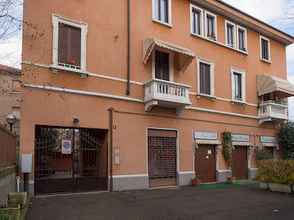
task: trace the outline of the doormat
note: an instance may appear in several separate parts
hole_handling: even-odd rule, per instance
[[[236,181],[233,183],[224,183],[206,184],[201,184],[196,188],[203,189],[223,189],[236,188],[247,187],[251,187],[258,186],[258,183],[254,181],[246,180],[247,181],[244,180],[240,181]]]

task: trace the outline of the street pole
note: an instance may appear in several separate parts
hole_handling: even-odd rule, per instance
[[[9,123],[10,129],[11,134],[13,131],[13,124],[11,123]]]

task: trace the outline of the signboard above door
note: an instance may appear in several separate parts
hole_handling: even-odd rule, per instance
[[[218,138],[217,132],[194,132],[194,139],[197,140],[217,140]]]
[[[277,143],[277,138],[276,137],[268,136],[261,136],[260,138],[260,142],[263,143]]]
[[[232,141],[235,142],[249,142],[250,138],[249,139],[249,135],[243,134],[232,134]]]

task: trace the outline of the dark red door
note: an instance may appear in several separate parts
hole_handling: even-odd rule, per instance
[[[245,146],[235,146],[235,149],[233,150],[232,165],[232,175],[237,179],[247,179],[248,177],[248,168],[247,151],[247,147]]]
[[[195,167],[196,175],[200,178],[201,182],[205,183],[216,182],[216,163],[215,146],[211,145],[199,145],[197,150],[196,148],[195,159]]]

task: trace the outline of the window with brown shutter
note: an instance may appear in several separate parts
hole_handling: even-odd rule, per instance
[[[59,23],[58,46],[58,63],[59,65],[71,68],[77,69],[81,69],[81,28],[76,27],[61,23]]]
[[[212,95],[211,92],[211,65],[210,65],[206,63],[200,62],[199,65],[199,71],[200,71],[199,75],[200,79],[199,78],[200,84],[200,94],[208,95]]]

